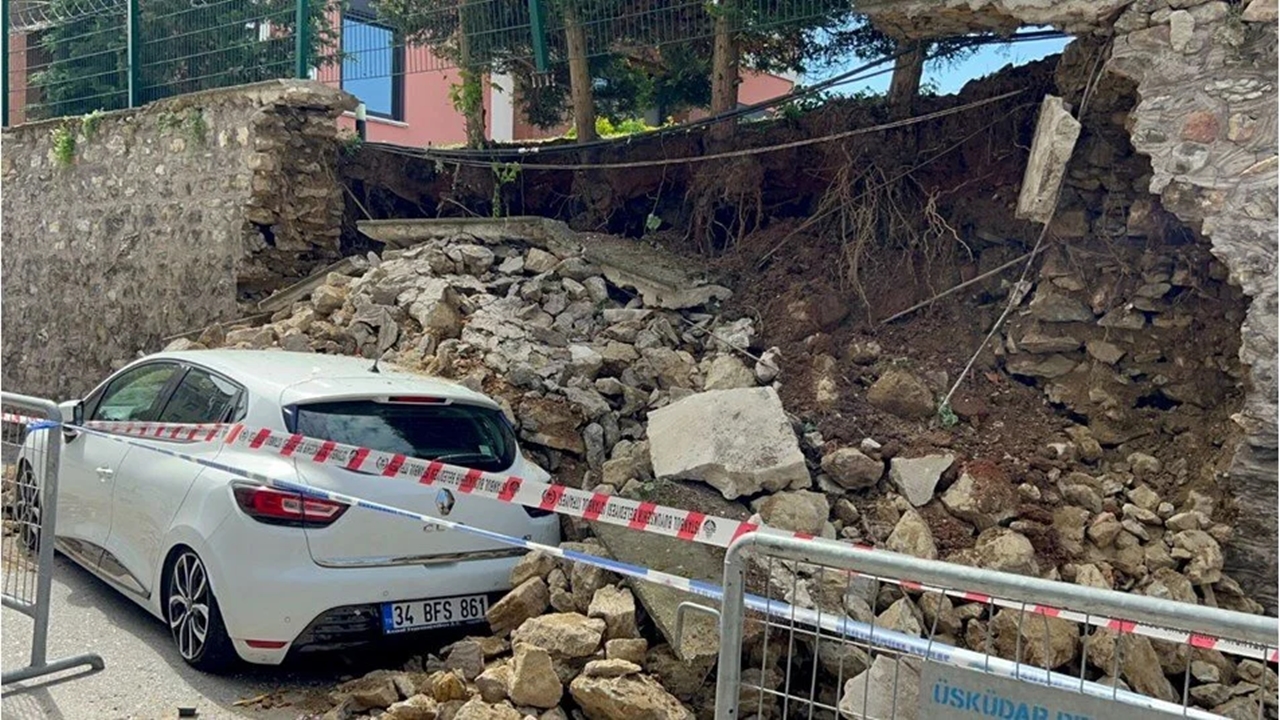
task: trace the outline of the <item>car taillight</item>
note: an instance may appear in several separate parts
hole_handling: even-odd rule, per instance
[[[313,498],[259,486],[237,485],[232,489],[238,505],[247,515],[263,523],[299,527],[325,527],[337,520],[348,508],[347,504],[323,499]]]

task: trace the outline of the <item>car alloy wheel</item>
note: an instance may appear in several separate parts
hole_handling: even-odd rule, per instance
[[[19,524],[19,539],[23,548],[33,552],[38,551],[41,523],[40,492],[32,468],[24,462],[20,465],[16,479],[17,487],[16,519]]]
[[[170,577],[167,610],[168,621],[179,652],[186,661],[196,661],[204,649],[210,626],[210,602],[211,592],[205,567],[200,559],[194,552],[184,551],[174,564]]]

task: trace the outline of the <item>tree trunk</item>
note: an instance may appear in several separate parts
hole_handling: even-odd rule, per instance
[[[477,68],[473,67],[470,48],[470,36],[464,20],[459,30],[460,79],[461,85],[456,105],[458,110],[463,114],[468,148],[480,148],[486,143],[486,123],[483,98],[482,72]]]
[[[570,84],[574,122],[579,144],[596,140],[595,121],[594,94],[587,54],[587,46],[585,30],[579,21],[577,8],[570,2],[565,4],[566,41],[569,60]]]
[[[902,54],[897,57],[889,90],[888,100],[891,116],[896,119],[910,116],[913,111],[914,100],[918,93],[922,78],[924,63],[924,43],[920,41],[898,40],[897,51]]]
[[[711,113],[716,115],[737,109],[738,99],[739,69],[739,52],[738,39],[732,28],[734,12],[733,0],[724,0],[716,7],[713,63]],[[718,141],[727,140],[733,136],[737,123],[735,119],[716,123],[710,129],[711,139]]]

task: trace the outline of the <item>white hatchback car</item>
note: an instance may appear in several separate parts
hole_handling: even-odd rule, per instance
[[[489,603],[509,588],[509,573],[522,551],[463,532],[261,487],[233,474],[138,446],[159,446],[272,476],[548,544],[559,543],[559,518],[548,513],[416,484],[212,442],[184,442],[134,438],[132,444],[94,433],[63,430],[56,533],[57,548],[166,622],[183,659],[200,669],[216,670],[238,657],[253,663],[279,664],[291,650],[343,647],[402,632],[482,622]],[[138,361],[111,376],[84,400],[63,404],[64,416],[82,421],[150,421],[166,423],[234,422],[542,481],[550,476],[521,454],[514,431],[497,402],[463,387],[355,358],[273,351],[213,350],[157,354]],[[32,472],[20,457],[19,472]]]

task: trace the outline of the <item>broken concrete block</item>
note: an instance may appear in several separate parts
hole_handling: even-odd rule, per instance
[[[1071,114],[1062,98],[1048,95],[1042,101],[1031,151],[1029,156],[1017,205],[1016,218],[1048,223],[1057,205],[1059,192],[1066,170],[1067,163],[1071,156],[1080,133],[1081,125]]]
[[[807,483],[809,479],[804,457],[776,391],[770,387],[712,391],[695,394],[649,414],[648,433],[653,470],[657,478],[697,480],[717,488],[727,500],[764,491],[777,491],[794,483]]]

